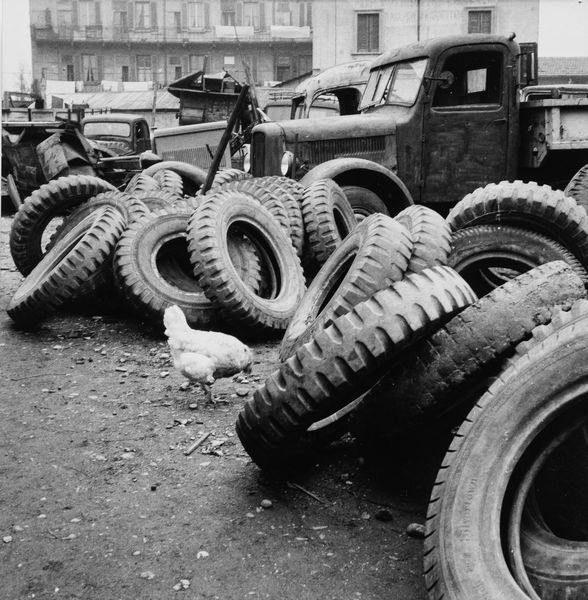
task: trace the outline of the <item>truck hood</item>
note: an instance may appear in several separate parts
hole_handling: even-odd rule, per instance
[[[256,130],[264,128],[265,134],[276,135],[278,128],[287,144],[293,144],[297,141],[302,142],[329,139],[344,139],[370,137],[375,135],[382,136],[395,134],[396,125],[390,115],[364,114],[308,119],[301,119],[263,124],[256,127]]]

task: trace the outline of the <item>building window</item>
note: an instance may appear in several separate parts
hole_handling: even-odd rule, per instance
[[[492,27],[492,10],[468,10],[468,33],[491,33]]]
[[[137,1],[135,4],[135,27],[138,29],[150,29],[152,25],[151,4],[150,2]]]
[[[304,55],[299,57],[299,74],[307,73],[312,71],[312,55]]]
[[[96,56],[92,54],[82,54],[82,77],[84,81],[91,82],[99,80],[99,75],[97,71],[97,65]]]
[[[189,2],[187,8],[188,28],[193,29],[200,29],[208,27],[208,22],[207,13],[208,5],[202,2]]]
[[[197,55],[191,54],[189,57],[189,66],[190,72],[194,72],[199,71],[204,69],[205,55]]]
[[[291,17],[290,6],[289,2],[278,2],[276,7],[275,20],[275,25],[282,26],[290,26],[292,23]]]
[[[124,82],[128,82],[129,80],[129,66],[124,64],[121,68],[121,81]]]
[[[300,1],[299,4],[299,26],[305,26],[312,27],[312,1]]]
[[[256,29],[260,27],[260,17],[259,6],[258,2],[243,2],[242,11],[242,25],[256,28]]]
[[[174,69],[174,79],[177,80],[182,78],[182,67],[180,66],[175,66]]]
[[[276,65],[276,81],[284,81],[291,78],[291,61],[290,57],[281,56],[277,58]]]
[[[67,64],[66,67],[66,80],[69,81],[74,81],[74,65],[72,64]]]
[[[84,0],[80,0],[78,6],[78,24],[83,27],[93,26],[97,24],[96,21],[96,11],[94,1]]]
[[[225,26],[232,26],[236,25],[236,13],[235,0],[221,0],[221,24]]]
[[[379,13],[357,13],[357,52],[376,53],[380,51],[379,33],[380,15]]]
[[[137,81],[152,81],[151,55],[137,55],[136,59],[137,67]]]

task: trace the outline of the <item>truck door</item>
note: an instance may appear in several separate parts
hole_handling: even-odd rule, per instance
[[[515,163],[509,139],[509,86],[506,72],[508,51],[495,45],[459,48],[448,49],[440,55],[430,88],[428,105],[424,109],[422,145],[423,150],[421,203],[455,203],[477,187],[504,179],[509,174],[508,165]]]

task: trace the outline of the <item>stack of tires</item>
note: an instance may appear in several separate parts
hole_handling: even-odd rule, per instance
[[[449,446],[431,495],[425,535],[425,579],[431,599],[512,598],[588,598],[588,532],[585,524],[588,493],[588,305],[586,298],[588,215],[574,200],[544,185],[504,182],[476,190],[459,203],[445,220],[424,207],[412,206],[393,218],[380,214],[370,215],[339,244],[320,267],[285,332],[280,349],[281,362],[240,411],[235,429],[244,447],[258,467],[279,473],[316,458],[326,444],[348,433],[369,452],[384,456]]]

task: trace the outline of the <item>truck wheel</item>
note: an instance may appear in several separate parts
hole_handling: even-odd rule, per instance
[[[381,214],[373,214],[362,221],[342,242],[329,257],[312,282],[300,303],[285,332],[279,351],[279,358],[283,361],[294,354],[297,348],[309,340],[319,330],[327,326],[337,317],[350,311],[357,303],[366,299],[380,289],[402,279],[407,269],[413,244],[409,232],[393,219]]]
[[[331,179],[320,179],[310,184],[305,190],[301,204],[306,236],[307,261],[309,265],[309,270],[317,271],[326,261],[328,257],[348,234],[353,230],[357,223],[353,210],[341,188]]]
[[[269,181],[271,185],[279,185],[281,189],[285,189],[297,200],[300,205],[305,187],[299,182],[287,177],[279,176],[264,176],[256,179],[259,179]]]
[[[55,243],[89,214],[95,210],[103,206],[112,206],[122,214],[125,219],[127,226],[149,214],[149,210],[142,201],[124,192],[114,191],[110,191],[101,193],[80,204],[72,213],[65,218],[62,224],[58,227],[47,245],[47,249],[51,248]]]
[[[29,274],[13,296],[7,308],[7,312],[14,321],[24,325],[36,322],[53,311],[68,300],[75,298],[85,286],[93,280],[103,265],[109,261],[115,246],[125,227],[124,217],[112,207],[106,206],[90,214],[59,240],[43,257]]]
[[[276,183],[272,182],[273,177],[265,177],[261,178],[252,178],[228,183],[222,186],[223,190],[232,189],[250,193],[259,199],[265,204],[263,198],[267,197],[282,204],[287,214],[288,225],[288,229],[292,242],[299,256],[302,254],[304,243],[304,228],[300,203],[290,193],[286,188],[282,188],[280,183]]]
[[[167,212],[178,201],[178,197],[168,191],[160,190],[155,190],[153,191],[135,192],[131,193],[134,198],[142,202],[151,213]]]
[[[447,222],[435,211],[424,206],[413,205],[398,213],[394,218],[410,231],[414,245],[408,268],[408,272],[419,272],[423,269],[439,265],[446,265],[451,249],[451,230]]]
[[[381,213],[386,215],[390,214],[383,200],[373,191],[360,186],[350,185],[343,185],[341,188],[350,204],[356,216],[357,221],[360,222],[372,213]]]
[[[476,299],[466,282],[450,268],[436,267],[409,276],[359,303],[349,312],[337,318],[326,328],[316,332],[312,340],[302,346],[269,377],[240,412],[237,423],[237,432],[244,447],[255,462],[263,468],[276,468],[292,462],[297,456],[306,452],[314,439],[326,437],[325,431],[333,428],[338,432],[337,422],[349,414],[349,409],[385,370],[395,356],[432,331]]]
[[[160,184],[154,177],[147,175],[143,172],[142,173],[138,173],[133,176],[127,185],[124,191],[128,194],[134,194],[148,192],[156,192],[161,190]]]
[[[525,340],[536,326],[550,322],[554,313],[586,295],[582,282],[564,262],[558,261],[543,265],[507,282],[461,312],[428,338],[409,351],[398,368],[386,374],[366,395],[355,428],[359,438],[383,451],[397,447],[424,428],[444,433],[460,422],[493,378],[497,376],[507,358],[511,356],[516,345]]]
[[[197,327],[207,327],[219,324],[218,311],[206,296],[193,274],[188,249],[186,230],[189,213],[176,212],[152,216],[135,223],[124,233],[116,249],[114,260],[114,270],[117,283],[123,295],[140,315],[154,321],[158,326],[162,325],[163,312],[169,305],[176,304],[182,308],[190,324]],[[255,252],[239,246],[237,239],[231,239],[229,251],[245,280],[253,285],[259,285],[259,263]]]
[[[163,169],[155,173],[153,177],[158,183],[161,190],[169,193],[178,199],[180,199],[184,196],[183,189],[183,181],[181,176],[177,173],[169,169]]]
[[[205,182],[207,178],[207,171],[199,167],[180,161],[162,161],[151,165],[143,171],[144,175],[154,176],[154,174],[163,169],[168,169],[177,173],[182,177],[183,183],[183,191],[185,195],[192,196],[196,193]]]
[[[114,187],[109,183],[97,177],[82,175],[74,175],[66,177],[62,177],[43,185],[29,196],[20,207],[13,220],[10,236],[10,248],[13,261],[20,272],[27,276],[40,261],[44,254],[42,243],[43,234],[49,223],[55,216],[62,215],[69,209],[102,192],[115,191]]]
[[[250,174],[242,170],[234,168],[228,168],[224,169],[220,169],[215,175],[210,191],[223,186],[228,183],[238,181],[249,179],[252,177]]]
[[[451,238],[451,251],[447,263],[465,278],[480,297],[514,277],[531,269],[536,266],[555,260],[564,260],[584,282],[588,282],[588,273],[576,257],[562,245],[551,238],[541,234],[521,228],[495,224],[493,225],[479,225],[456,231]]]
[[[579,206],[582,206],[588,213],[588,165],[585,165],[574,175],[564,190],[564,194],[575,199]]]
[[[204,292],[212,301],[221,306],[227,318],[247,326],[273,330],[284,330],[294,313],[305,291],[303,275],[299,260],[289,238],[268,210],[256,200],[247,194],[235,191],[219,191],[204,201],[192,215],[188,224],[189,249],[196,276]],[[227,251],[227,239],[232,235],[246,235],[256,247],[262,272],[266,273],[265,289],[258,294],[244,283],[243,279],[235,270]]]
[[[561,312],[549,327],[550,334],[531,346],[526,345],[474,407],[456,434],[440,468],[429,504],[424,545],[425,582],[431,599],[485,598],[489,600],[528,599],[528,595],[509,570],[509,562],[525,563],[507,530],[517,506],[524,505],[526,498],[520,485],[529,469],[557,438],[586,422],[588,411],[588,385],[586,379],[586,365],[588,361],[588,300],[578,300],[569,312]],[[552,575],[558,593],[547,598],[585,598],[588,592],[586,585],[586,568],[588,557],[584,556],[582,570],[569,579],[565,577],[568,557],[563,546],[550,565],[544,564]],[[580,594],[569,594],[575,585]]]
[[[490,184],[467,195],[450,211],[447,220],[454,231],[476,225],[495,224],[516,226],[547,235],[568,249],[584,266],[588,266],[588,213],[560,190],[554,190],[550,187],[532,182],[526,183],[520,181],[510,182],[504,181],[497,184]]]

